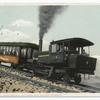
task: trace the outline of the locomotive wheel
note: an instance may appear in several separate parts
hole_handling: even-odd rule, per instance
[[[81,81],[81,75],[78,75],[74,78],[75,84],[79,84]]]
[[[71,83],[70,82],[70,76],[67,74],[65,74],[63,78],[64,78],[64,82],[67,84]]]

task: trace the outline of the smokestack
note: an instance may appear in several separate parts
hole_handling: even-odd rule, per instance
[[[40,29],[39,38],[39,52],[42,52],[42,48],[43,40],[43,36],[41,34],[42,31]]]
[[[39,52],[42,52],[42,44],[43,40],[41,38],[39,41]]]
[[[58,13],[62,12],[62,8],[64,7],[61,6],[40,6],[39,9],[39,22],[40,20],[39,27],[40,28],[39,35],[39,52],[42,52],[42,46],[43,38],[46,32],[47,34],[48,31],[51,27],[53,23],[53,21],[57,14],[60,14]]]

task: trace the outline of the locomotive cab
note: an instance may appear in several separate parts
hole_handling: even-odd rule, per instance
[[[50,76],[56,77],[55,76],[59,78],[61,75],[64,79],[64,80],[68,81],[72,79],[74,79],[76,83],[79,83],[81,80],[81,74],[86,74],[93,75],[95,70],[96,64],[96,58],[94,58],[90,57],[90,51],[89,47],[93,45],[94,45],[91,41],[81,38],[69,38],[71,39],[66,39],[55,41],[53,41],[50,43],[49,50],[48,52],[42,52],[40,53],[38,58],[38,62],[44,65],[46,66],[44,67],[48,66],[53,69],[51,71],[49,75]],[[87,51],[89,52],[86,52]]]

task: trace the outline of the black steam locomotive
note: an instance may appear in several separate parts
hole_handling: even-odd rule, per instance
[[[96,59],[91,57],[90,56],[89,51],[87,54],[85,51],[88,46],[88,52],[89,50],[89,46],[95,45],[93,43],[85,39],[81,38],[70,38],[68,39],[60,40],[56,41],[52,41],[50,44],[49,49],[49,51],[45,52],[41,52],[38,57],[38,63],[40,64],[38,72],[40,71],[40,73],[45,74],[49,77],[63,78],[65,82],[70,82],[70,80],[74,80],[76,84],[81,82],[81,74],[86,74],[93,75],[94,73],[94,71],[96,67]]]
[[[0,43],[0,60],[1,64],[9,65],[15,68],[26,69],[32,71],[33,73],[45,76],[48,78],[55,78],[64,80],[66,82],[70,82],[70,80],[74,80],[77,84],[81,82],[81,74],[86,74],[93,75],[96,67],[96,58],[90,57],[90,54],[84,51],[88,50],[87,49],[87,47],[89,52],[89,46],[95,45],[93,43],[85,39],[81,38],[68,38],[70,39],[65,39],[51,42],[49,47],[49,51],[44,51],[39,52],[39,47],[43,47],[41,46],[38,47],[38,46],[34,44],[28,43]],[[41,42],[40,44],[42,44]],[[41,51],[41,48],[40,49]]]

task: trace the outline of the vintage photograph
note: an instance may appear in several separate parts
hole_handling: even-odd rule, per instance
[[[99,40],[100,26],[100,5],[1,5],[0,8],[0,93],[62,93],[60,94],[67,93],[100,93],[100,50]]]

